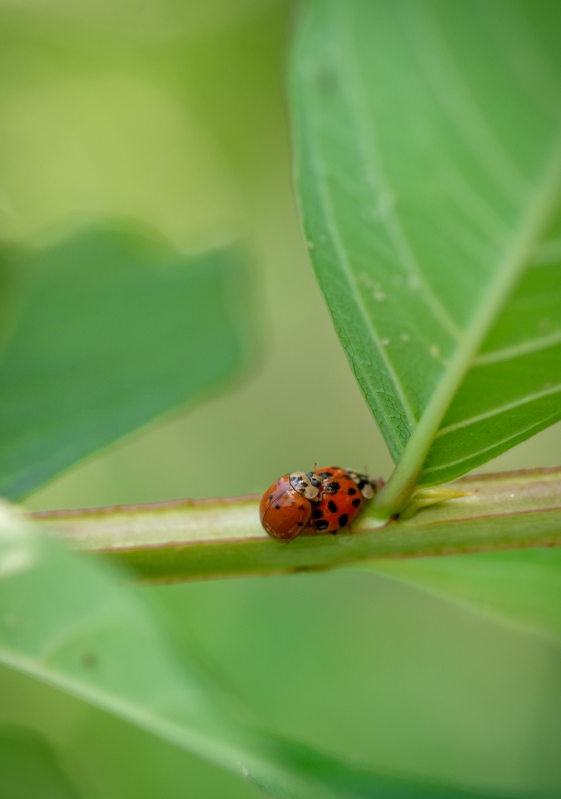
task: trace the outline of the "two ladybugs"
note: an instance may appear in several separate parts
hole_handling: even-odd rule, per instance
[[[355,520],[363,508],[366,501],[374,496],[378,484],[364,474],[338,467],[327,467],[306,473],[298,472],[282,476],[263,495],[260,505],[260,514],[262,525],[271,536],[287,543],[300,534],[313,535],[330,533],[335,534],[339,528],[346,527]]]

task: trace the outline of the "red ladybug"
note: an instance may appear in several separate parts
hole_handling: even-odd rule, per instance
[[[346,527],[354,521],[362,510],[367,499],[371,498],[375,492],[375,486],[368,476],[357,472],[336,467],[324,467],[316,470],[316,475],[322,478],[322,485],[320,501],[313,508],[309,525],[317,533],[336,533],[338,529]]]
[[[272,537],[285,542],[293,540],[309,523],[315,503],[319,498],[322,481],[314,472],[296,472],[280,477],[264,494],[260,503],[260,516],[263,527]]]

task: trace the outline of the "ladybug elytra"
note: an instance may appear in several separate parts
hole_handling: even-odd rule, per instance
[[[313,507],[312,503],[318,499],[322,483],[321,479],[312,472],[295,472],[281,477],[265,492],[260,503],[260,516],[263,527],[272,537],[285,542],[293,540],[309,523],[312,513]]]
[[[373,495],[372,485],[368,479],[361,489],[360,484],[364,476],[338,467],[325,467],[317,470],[318,476],[322,477],[322,497],[313,510],[310,525],[317,533],[336,533],[338,529],[346,527],[354,521],[363,509],[366,499]],[[368,497],[363,492],[367,484],[372,492]]]

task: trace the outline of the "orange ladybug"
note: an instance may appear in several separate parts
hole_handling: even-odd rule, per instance
[[[322,479],[322,486],[320,499],[313,508],[309,525],[317,534],[336,533],[338,529],[346,527],[354,521],[362,510],[366,501],[374,496],[376,487],[374,483],[367,475],[338,467],[324,467],[316,470],[316,474]]]
[[[310,521],[315,503],[319,500],[319,496],[322,485],[322,479],[313,472],[295,472],[281,477],[264,493],[260,503],[260,516],[263,527],[271,536],[281,541],[288,542],[294,539],[307,526]]]

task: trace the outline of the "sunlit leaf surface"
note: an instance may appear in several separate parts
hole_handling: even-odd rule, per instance
[[[302,21],[294,52],[291,84],[301,206],[310,254],[336,327],[362,389],[399,466],[394,483],[403,496],[417,482],[434,485],[466,472],[561,418],[561,48],[561,16],[555,0],[508,2],[425,0],[312,0]]]
[[[270,795],[289,799],[353,797],[378,797],[386,799],[460,799],[474,794],[452,788],[418,785],[411,781],[379,775],[315,751],[308,746],[248,727],[229,710],[219,692],[186,658],[178,659],[141,595],[141,589],[123,585],[117,573],[103,564],[67,551],[50,538],[36,535],[3,506],[0,519],[0,604],[3,612],[0,628],[0,659],[3,664],[61,689],[248,779]]]
[[[247,272],[239,250],[229,248],[192,256],[182,256],[136,230],[108,227],[80,232],[49,249],[21,254],[13,268],[22,283],[7,316],[4,345],[0,355],[0,495],[20,497],[82,458],[129,433],[179,405],[199,400],[234,376],[244,364],[250,348],[251,300]]]

